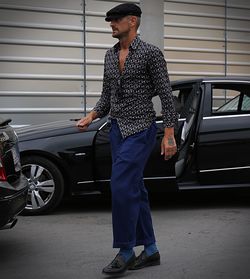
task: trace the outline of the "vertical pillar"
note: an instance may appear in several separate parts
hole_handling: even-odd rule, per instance
[[[140,30],[141,38],[145,41],[153,44],[157,46],[163,51],[164,49],[164,0],[141,0],[140,2],[140,6],[142,10],[142,16]]]
[[[81,63],[82,70],[81,75],[82,73],[83,79],[81,82],[81,86],[80,90],[84,95],[83,99],[81,103],[83,103],[84,110],[84,114],[86,117],[87,113],[87,92],[86,77],[87,73],[86,72],[86,4],[85,0],[81,0],[82,11],[83,15],[81,22],[82,22],[83,32],[82,31],[83,35],[82,42],[83,40],[83,55],[82,55],[84,63],[83,62],[83,66]]]
[[[140,29],[140,36],[143,40],[156,46],[160,48],[163,53],[164,51],[164,0],[140,0],[140,6],[142,11],[142,15]],[[160,115],[161,107],[160,98],[157,96],[153,98],[154,108],[157,114]]]

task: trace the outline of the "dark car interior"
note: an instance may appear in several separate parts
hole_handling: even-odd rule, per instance
[[[180,118],[186,118],[189,112],[189,109],[193,98],[191,93],[193,88],[192,84],[189,85],[184,87],[173,88],[173,92],[175,105],[176,110],[179,115]]]

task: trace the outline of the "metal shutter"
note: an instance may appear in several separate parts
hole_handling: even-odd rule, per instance
[[[84,112],[84,54],[83,17],[84,1],[80,0],[73,0],[69,1],[65,0],[24,0],[20,1],[16,0],[0,1],[0,96],[1,100],[0,105],[0,113],[13,119],[13,124],[22,124],[41,123],[54,120],[78,117]]]
[[[109,24],[104,21],[105,12],[114,6],[123,2],[133,2],[139,5],[140,1],[66,0],[0,0],[0,113],[13,119],[13,124],[23,124],[40,123],[60,119],[76,118],[81,116],[92,108],[100,96],[102,87],[103,61],[105,51],[118,40],[112,39]],[[165,26],[164,38],[164,48],[171,80],[182,78],[221,75],[250,75],[250,45],[249,15],[250,5],[248,0],[219,0],[215,1],[195,0],[168,0],[164,2]]]
[[[250,5],[248,0],[219,0],[215,1],[197,0],[167,0],[165,3],[165,19],[164,48],[170,74],[172,80],[193,77],[235,75],[241,75],[250,76],[250,16],[249,18]]]

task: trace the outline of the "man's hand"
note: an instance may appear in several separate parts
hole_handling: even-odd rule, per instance
[[[164,155],[164,159],[167,160],[168,160],[173,156],[176,154],[177,150],[176,142],[174,136],[174,128],[165,128],[165,133],[161,143],[161,155]]]
[[[98,117],[96,112],[95,111],[91,111],[87,116],[79,120],[76,124],[76,125],[79,129],[83,131],[87,129],[87,128],[92,122],[92,121]]]

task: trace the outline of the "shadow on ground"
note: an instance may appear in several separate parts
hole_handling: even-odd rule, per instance
[[[212,190],[198,190],[184,191],[176,193],[154,193],[149,195],[151,208],[153,210],[161,210],[169,209],[167,210],[186,209],[193,209],[220,208],[233,207],[237,208],[242,207],[250,207],[250,189],[214,189]],[[111,200],[110,196],[94,195],[88,195],[86,196],[66,198],[54,212],[54,214],[62,214],[85,211],[111,211]]]

